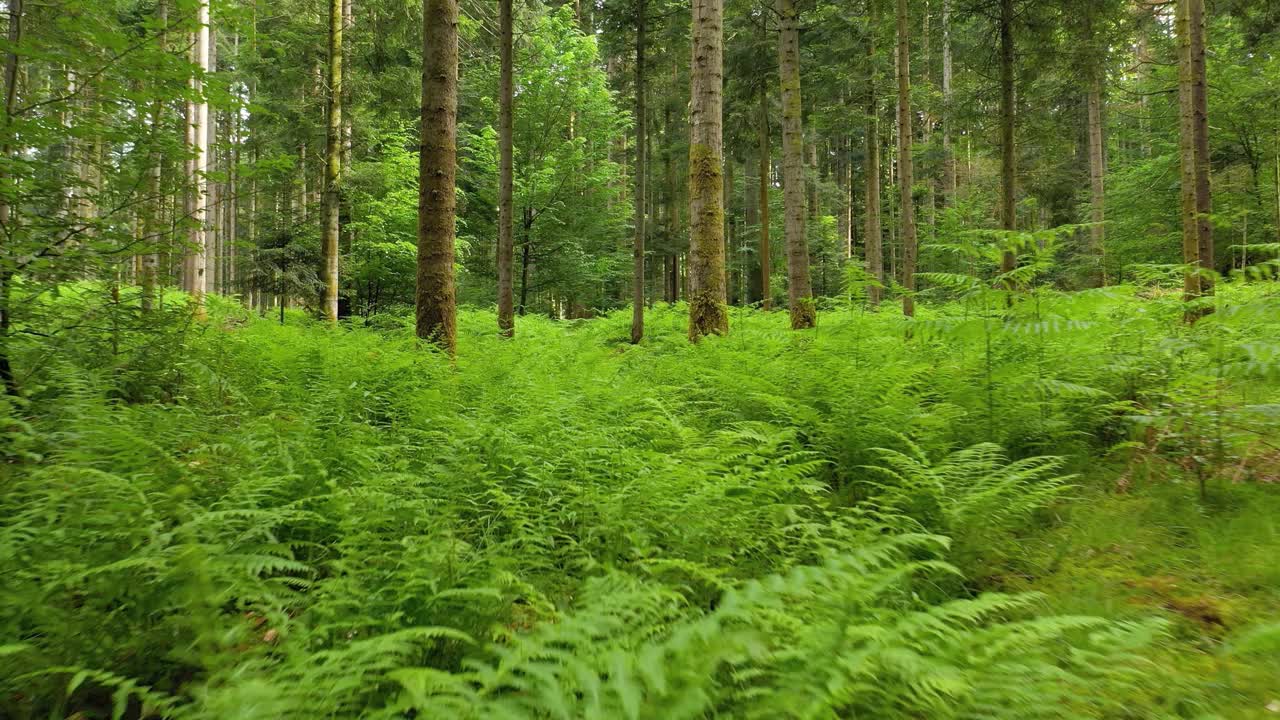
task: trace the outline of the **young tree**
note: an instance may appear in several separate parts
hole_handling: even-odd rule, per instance
[[[798,18],[794,0],[776,0],[780,26],[778,47],[781,99],[782,103],[784,226],[788,265],[788,294],[791,325],[793,329],[813,328],[816,323],[816,314],[810,281],[805,216],[804,132],[802,127]]]
[[[418,242],[416,303],[416,332],[418,337],[436,344],[451,356],[456,350],[456,305],[454,279],[456,144],[458,86],[458,0],[424,0],[421,140],[420,144]]]
[[[1014,0],[1001,0],[999,23],[1000,49],[1000,118],[1001,140],[1001,229],[1011,232],[1016,229],[1016,199],[1015,192],[1016,180],[1015,115],[1015,52],[1013,34]],[[1016,269],[1017,258],[1013,250],[1007,249],[1002,255],[1001,272],[1006,273]]]
[[[725,282],[723,183],[722,101],[723,85],[723,0],[693,0],[689,164],[689,219],[691,226],[689,260],[689,339],[694,342],[708,334],[725,334],[728,330],[727,297]]]
[[[953,203],[956,190],[956,160],[953,145],[952,128],[953,106],[953,69],[951,0],[942,0],[942,90],[943,110],[941,118],[943,161],[943,173],[942,184],[944,204],[949,205]]]
[[[512,0],[499,0],[499,51],[500,59],[498,136],[499,156],[498,235],[497,258],[498,326],[501,334],[510,337],[514,335],[514,288],[513,284],[514,250],[513,178],[514,174],[513,149],[514,82],[513,55]]]
[[[338,317],[340,218],[343,124],[342,120],[344,87],[343,74],[343,42],[344,0],[329,0],[329,56],[328,118],[326,147],[324,213],[322,245],[323,269],[323,315],[328,322],[336,324]]]
[[[898,78],[898,152],[899,156],[900,222],[903,247],[903,265],[902,272],[904,289],[903,302],[903,313],[909,317],[914,315],[915,268],[917,253],[917,242],[913,193],[912,112],[910,89],[910,18],[908,10],[908,0],[897,0],[897,34]]]

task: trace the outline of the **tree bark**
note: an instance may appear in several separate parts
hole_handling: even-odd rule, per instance
[[[454,278],[456,145],[458,56],[458,0],[424,0],[421,143],[416,298],[416,332],[418,337],[433,343],[450,355],[456,352],[456,304]]]
[[[209,0],[200,0],[197,12],[198,27],[193,48],[195,63],[199,71],[189,82],[192,98],[187,105],[186,134],[191,156],[187,164],[189,188],[186,201],[186,215],[190,226],[184,271],[185,290],[190,294],[192,306],[197,317],[204,317],[204,297],[206,290],[206,239],[205,235],[208,137],[208,105],[203,95],[203,73],[208,71],[210,55]]]
[[[12,120],[17,100],[17,88],[21,62],[19,50],[22,41],[24,14],[24,0],[11,0],[8,4],[9,26],[7,36],[9,46],[4,65],[4,138],[0,153],[6,161],[13,161],[15,153],[15,146],[12,140]],[[13,272],[6,263],[0,273],[0,379],[8,395],[16,397],[21,394],[11,362],[9,343],[12,322],[11,311]],[[9,250],[4,246],[15,240],[17,220],[14,208],[17,204],[17,185],[7,173],[0,171],[0,250]]]
[[[956,161],[952,138],[952,106],[953,100],[952,77],[951,0],[943,0],[942,11],[942,36],[943,40],[942,59],[942,84],[943,110],[941,122],[943,157],[943,204],[949,206],[953,203],[957,185],[957,174]]]
[[[1204,0],[1188,0],[1191,41],[1193,128],[1195,151],[1195,171],[1198,257],[1200,266],[1203,271],[1200,281],[1200,295],[1213,295],[1216,261],[1211,219],[1212,207],[1211,184],[1211,164],[1207,110],[1206,41],[1205,33],[1206,25]],[[1201,310],[1202,315],[1212,313],[1212,305],[1206,304]]]
[[[1014,12],[1013,0],[1001,0],[1001,11],[999,23],[1000,47],[1000,84],[1001,88],[1000,109],[1001,143],[1002,162],[1001,169],[1001,229],[1011,232],[1016,229],[1016,208],[1015,185],[1016,181],[1015,112],[1015,95],[1013,22]],[[1017,258],[1013,249],[1006,249],[1002,256],[1001,273],[1008,273],[1016,268]]]
[[[1106,263],[1105,228],[1105,164],[1103,144],[1101,79],[1097,77],[1093,77],[1087,100],[1088,110],[1089,162],[1091,205],[1091,215],[1090,242],[1092,252],[1098,264],[1097,285],[1105,287],[1108,283]]]
[[[514,273],[513,142],[514,86],[512,0],[499,0],[499,51],[500,59],[498,140],[499,146],[499,218],[497,256],[498,300],[498,326],[501,336],[512,337],[515,330],[513,277]]]
[[[644,335],[645,268],[646,212],[648,197],[646,184],[648,175],[646,87],[646,51],[647,9],[645,0],[638,0],[636,7],[635,121],[636,127],[635,218],[634,222],[632,319],[630,339],[633,344],[639,343]]]
[[[689,166],[689,205],[690,217],[689,286],[689,340],[695,342],[708,334],[725,334],[728,330],[727,298],[724,277],[723,141],[722,133],[723,53],[723,0],[693,0]]]
[[[324,223],[322,244],[324,281],[323,309],[324,319],[335,324],[338,318],[340,222],[341,178],[342,174],[343,98],[344,90],[343,67],[344,0],[329,0],[328,99],[328,121],[326,139],[326,154],[324,200]]]
[[[771,154],[769,137],[768,100],[767,90],[762,87],[760,95],[759,128],[759,207],[760,226],[759,255],[762,290],[762,309],[767,312],[772,309],[771,277],[772,273],[771,263],[769,190],[771,177]]]
[[[903,253],[902,272],[904,291],[902,302],[904,315],[914,317],[915,268],[917,253],[917,244],[913,190],[913,168],[912,145],[913,138],[910,87],[910,34],[908,0],[897,0],[898,106],[898,149],[900,202],[901,206],[900,225]]]
[[[867,44],[868,74],[867,79],[866,146],[865,150],[866,158],[865,260],[868,274],[874,282],[868,289],[868,300],[872,306],[878,305],[883,296],[884,271],[881,208],[881,169],[878,98],[875,77],[876,46],[875,32],[879,22],[879,0],[868,0],[868,10],[870,17]]]
[[[151,164],[148,190],[149,198],[145,215],[144,234],[146,244],[150,245],[147,252],[142,256],[139,281],[140,287],[140,311],[145,314],[152,311],[155,305],[157,270],[160,256],[156,247],[162,234],[161,218],[163,203],[161,192],[163,156],[158,148],[153,148],[151,154]],[[163,123],[165,100],[158,95],[151,107],[152,141],[157,142]],[[165,39],[168,27],[168,0],[159,0],[156,10],[161,32],[157,41],[162,52],[167,50]]]
[[[1194,302],[1201,294],[1200,274],[1196,271],[1199,265],[1199,237],[1197,217],[1196,153],[1193,87],[1194,83],[1193,50],[1189,4],[1194,0],[1177,0],[1175,20],[1175,33],[1178,44],[1179,96],[1180,211],[1181,217],[1183,262],[1188,268],[1184,276],[1184,302]],[[1188,322],[1194,322],[1198,315],[1189,309],[1184,316]]]
[[[791,325],[793,329],[813,328],[816,323],[816,312],[812,294],[805,222],[805,205],[804,133],[802,128],[798,19],[794,0],[776,0],[779,19],[779,39],[778,46],[781,98],[782,102],[784,225],[788,265],[788,294]]]

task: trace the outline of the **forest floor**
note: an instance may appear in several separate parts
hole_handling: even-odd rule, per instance
[[[333,330],[290,311],[283,326],[213,297],[210,320],[193,323],[178,301],[143,325],[103,316],[75,336],[17,336],[27,398],[10,409],[0,487],[0,717],[166,716],[186,720],[277,717],[768,718],[797,716],[1178,719],[1274,718],[1280,709],[1280,495],[1273,448],[1280,433],[1280,295],[1263,285],[1221,288],[1219,313],[1187,328],[1176,295],[1126,288],[1070,294],[1040,292],[1011,308],[988,300],[925,307],[910,332],[896,309],[825,308],[815,332],[791,333],[785,314],[733,309],[731,335],[688,345],[683,306],[654,308],[642,346],[628,344],[626,312],[580,322],[521,317],[515,340],[498,339],[492,313],[465,310],[456,362],[425,350],[412,337],[408,315],[383,315]],[[84,316],[71,293],[51,301],[50,315]]]

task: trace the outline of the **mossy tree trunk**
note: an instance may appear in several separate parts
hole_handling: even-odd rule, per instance
[[[723,0],[693,0],[689,168],[690,246],[688,268],[689,339],[694,342],[708,334],[725,334],[728,330],[727,298],[725,285],[722,118],[723,68]]]
[[[424,0],[422,121],[421,132],[416,304],[416,331],[418,337],[434,343],[451,355],[456,351],[456,305],[454,281],[456,142],[458,55],[458,0]]]
[[[802,106],[800,82],[798,17],[794,0],[776,0],[780,27],[778,47],[781,99],[782,103],[784,228],[788,265],[788,296],[792,329],[812,328],[817,322],[811,286],[805,221],[806,199],[804,156],[804,138],[801,113]]]

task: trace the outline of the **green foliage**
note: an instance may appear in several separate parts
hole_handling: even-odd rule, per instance
[[[1191,408],[1202,375],[1261,406],[1275,399],[1263,345],[1276,329],[1268,288],[1223,286],[1223,311],[1185,329],[1178,301],[1116,291],[1063,295],[1042,291],[999,316],[973,318],[972,304],[924,308],[909,339],[904,319],[889,311],[829,311],[816,334],[792,336],[782,314],[738,313],[732,335],[689,346],[680,307],[653,311],[647,344],[626,346],[627,312],[573,325],[526,317],[516,340],[499,340],[486,313],[463,313],[456,365],[420,347],[400,321],[334,331],[304,321],[279,326],[214,298],[210,325],[190,325],[183,314],[153,316],[159,342],[142,347],[126,327],[119,357],[92,351],[112,340],[111,328],[65,336],[52,356],[48,338],[21,334],[16,356],[30,387],[46,388],[21,404],[8,403],[0,507],[1,707],[7,716],[147,714],[187,718],[448,716],[453,717],[1125,717],[1128,699],[1149,697],[1144,663],[1163,638],[1158,622],[1050,614],[1036,593],[981,594],[961,576],[998,588],[998,570],[1026,568],[1017,548],[1065,503],[1065,469],[1119,442],[1137,442],[1161,407]],[[1206,464],[1213,489],[1237,462],[1264,472],[1265,446],[1224,433],[1225,465]],[[79,316],[79,301],[71,294],[47,304],[44,314]],[[1239,582],[1265,582],[1265,561]],[[1275,420],[1257,412],[1249,420],[1260,431]],[[1258,536],[1244,525],[1232,537]]]

